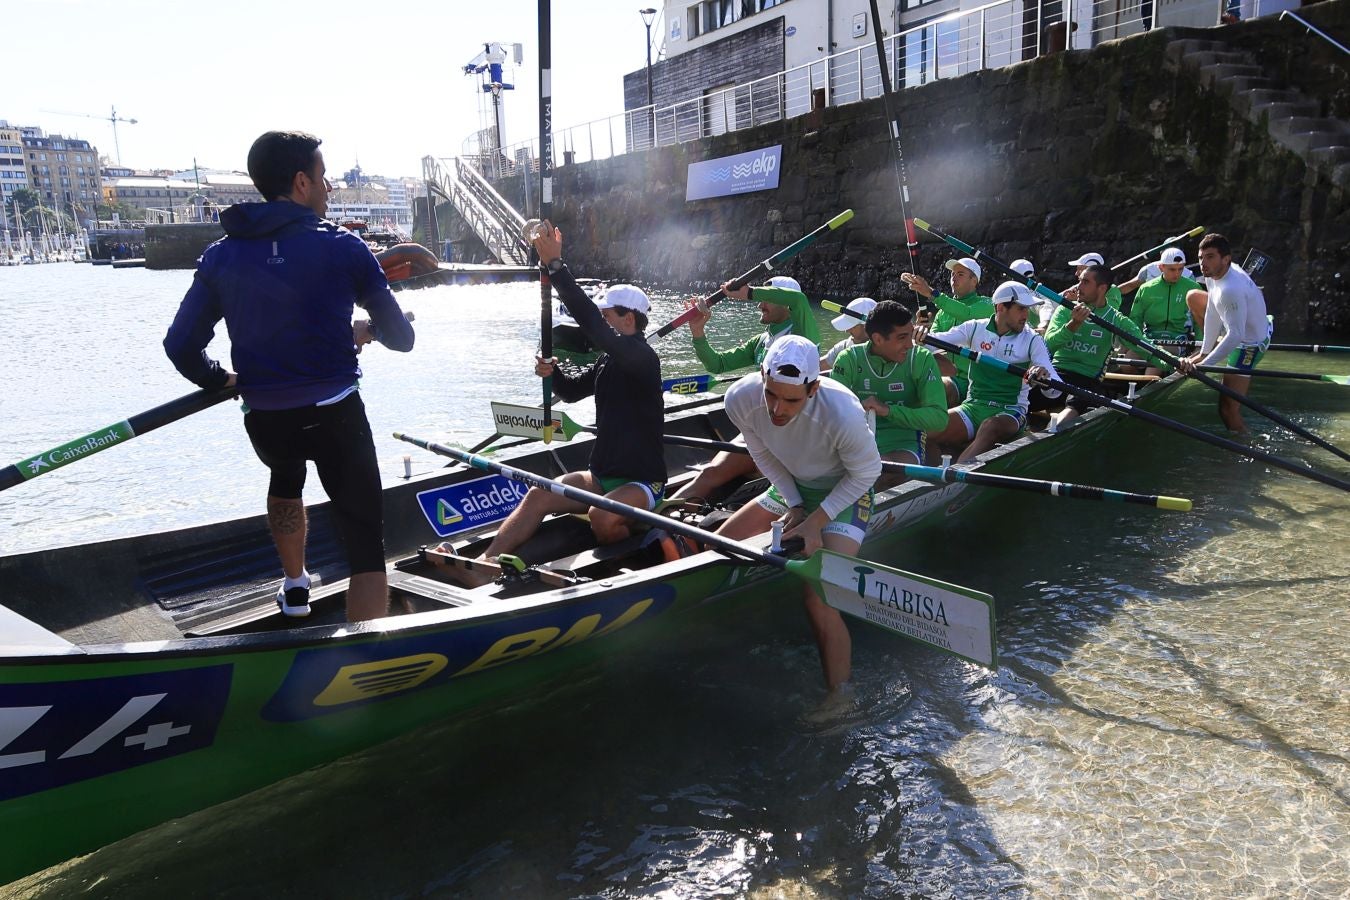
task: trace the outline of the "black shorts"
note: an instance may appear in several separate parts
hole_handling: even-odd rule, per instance
[[[373,439],[359,392],[354,392],[340,402],[325,406],[310,406],[284,410],[250,410],[245,417],[245,427],[258,457],[272,471],[268,495],[283,499],[301,498],[309,460],[314,461],[347,551],[351,574],[385,571],[382,519],[382,490]]]

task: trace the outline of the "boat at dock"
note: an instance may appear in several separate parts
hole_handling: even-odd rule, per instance
[[[453,465],[385,487],[384,513],[393,615],[373,622],[349,624],[343,619],[348,573],[326,502],[310,506],[309,562],[322,579],[312,592],[313,615],[303,621],[282,617],[275,606],[278,564],[264,516],[0,557],[0,579],[8,586],[0,610],[0,714],[7,742],[0,749],[0,829],[7,835],[0,865],[2,883],[394,737],[549,681],[573,666],[617,651],[632,641],[661,640],[675,620],[786,576],[779,569],[709,549],[683,556],[645,535],[597,548],[586,521],[571,515],[551,517],[518,554],[534,565],[482,587],[464,588],[448,579],[435,545],[451,540],[457,553],[475,555],[487,545],[493,528],[525,493],[515,481]],[[878,494],[863,554],[885,551],[886,541],[939,528],[977,508],[989,492],[978,486],[909,481]],[[1108,453],[1104,440],[1125,416],[1105,407],[1085,414],[1058,433],[1031,432],[974,460],[972,471],[1024,475],[1085,448]],[[549,478],[585,467],[591,447],[585,435],[564,444],[516,440],[492,458]],[[736,434],[716,395],[703,395],[668,408],[667,434],[721,441]],[[760,491],[750,483],[708,505],[667,507],[663,512],[692,525],[708,524]],[[691,479],[713,449],[670,445],[666,450],[672,490]],[[1153,406],[1179,383],[1176,376],[1144,387],[1135,404]]]

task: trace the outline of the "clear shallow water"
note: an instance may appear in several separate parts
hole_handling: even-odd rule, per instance
[[[1001,669],[993,674],[855,627],[855,708],[818,719],[819,665],[797,603],[762,596],[644,643],[507,707],[442,724],[127,840],[9,887],[10,896],[731,897],[1342,897],[1350,893],[1350,633],[1344,598],[1350,579],[1350,502],[1333,490],[1140,425],[1123,426],[1109,459],[1080,458],[1051,474],[1069,480],[1194,497],[1193,515],[1011,495],[951,532],[887,548],[889,561],[991,592],[998,600]],[[157,348],[188,275],[46,265],[38,295],[17,293],[9,270],[0,270],[0,301],[27,323],[0,336],[0,356],[24,390],[6,392],[5,418],[31,430],[21,448],[7,432],[3,448],[13,460],[186,391]],[[0,540],[113,536],[156,522],[208,521],[222,505],[250,514],[265,483],[232,410],[196,432],[203,414],[0,495]],[[446,288],[399,295],[418,314],[419,348],[407,356],[370,350],[363,390],[384,424],[472,442],[488,433],[487,397],[530,399],[534,288]],[[1331,385],[1263,382],[1258,396],[1339,445],[1350,444],[1350,391]],[[1167,413],[1216,430],[1210,395],[1193,386],[1178,391]],[[1328,455],[1257,427],[1260,445],[1346,476]],[[1274,354],[1270,366],[1347,372],[1333,357]],[[401,444],[382,446],[387,475],[401,472]],[[65,303],[55,327],[45,311],[70,295],[101,299]],[[672,337],[660,347],[687,354],[687,341]],[[171,467],[192,459],[190,477]],[[132,454],[154,445],[150,463]],[[518,344],[523,364],[505,357]]]

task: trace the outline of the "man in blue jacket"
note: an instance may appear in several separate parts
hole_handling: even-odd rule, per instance
[[[286,577],[276,599],[285,616],[308,616],[310,576],[305,567],[306,516],[302,496],[307,460],[314,460],[346,547],[351,574],[346,616],[353,622],[387,615],[388,595],[384,555],[381,486],[373,440],[358,389],[360,347],[373,340],[405,353],[413,347],[414,333],[393,296],[379,264],[361,239],[324,219],[329,186],[318,138],[304,133],[272,131],[256,139],[248,155],[249,176],[267,202],[235,204],[219,216],[227,236],[208,247],[199,260],[195,277],[164,340],[165,351],[180,373],[203,389],[237,385],[245,405],[245,427],[258,457],[272,471],[267,500],[268,520]],[[229,335],[234,372],[229,372],[204,352],[223,317]],[[364,307],[369,319],[352,322],[354,306]]]

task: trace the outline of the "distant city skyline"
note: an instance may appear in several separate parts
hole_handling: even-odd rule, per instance
[[[318,134],[329,172],[341,174],[359,162],[364,172],[394,177],[420,174],[422,155],[455,156],[468,136],[480,129],[479,78],[462,72],[488,41],[523,44],[523,64],[513,71],[515,90],[504,93],[507,146],[538,136],[537,1],[512,0],[475,4],[412,0],[389,8],[346,0],[296,0],[283,8],[256,0],[242,0],[228,7],[205,7],[154,0],[127,0],[113,7],[90,0],[45,0],[11,9],[5,19],[8,37],[0,54],[14,87],[0,101],[0,119],[91,142],[110,163],[131,168],[182,170],[196,162],[205,169],[243,170],[249,143],[265,129],[294,128]],[[613,0],[552,3],[554,130],[623,112],[623,75],[645,66],[645,30],[638,11],[643,4]],[[115,106],[118,119],[116,137],[109,116]]]

